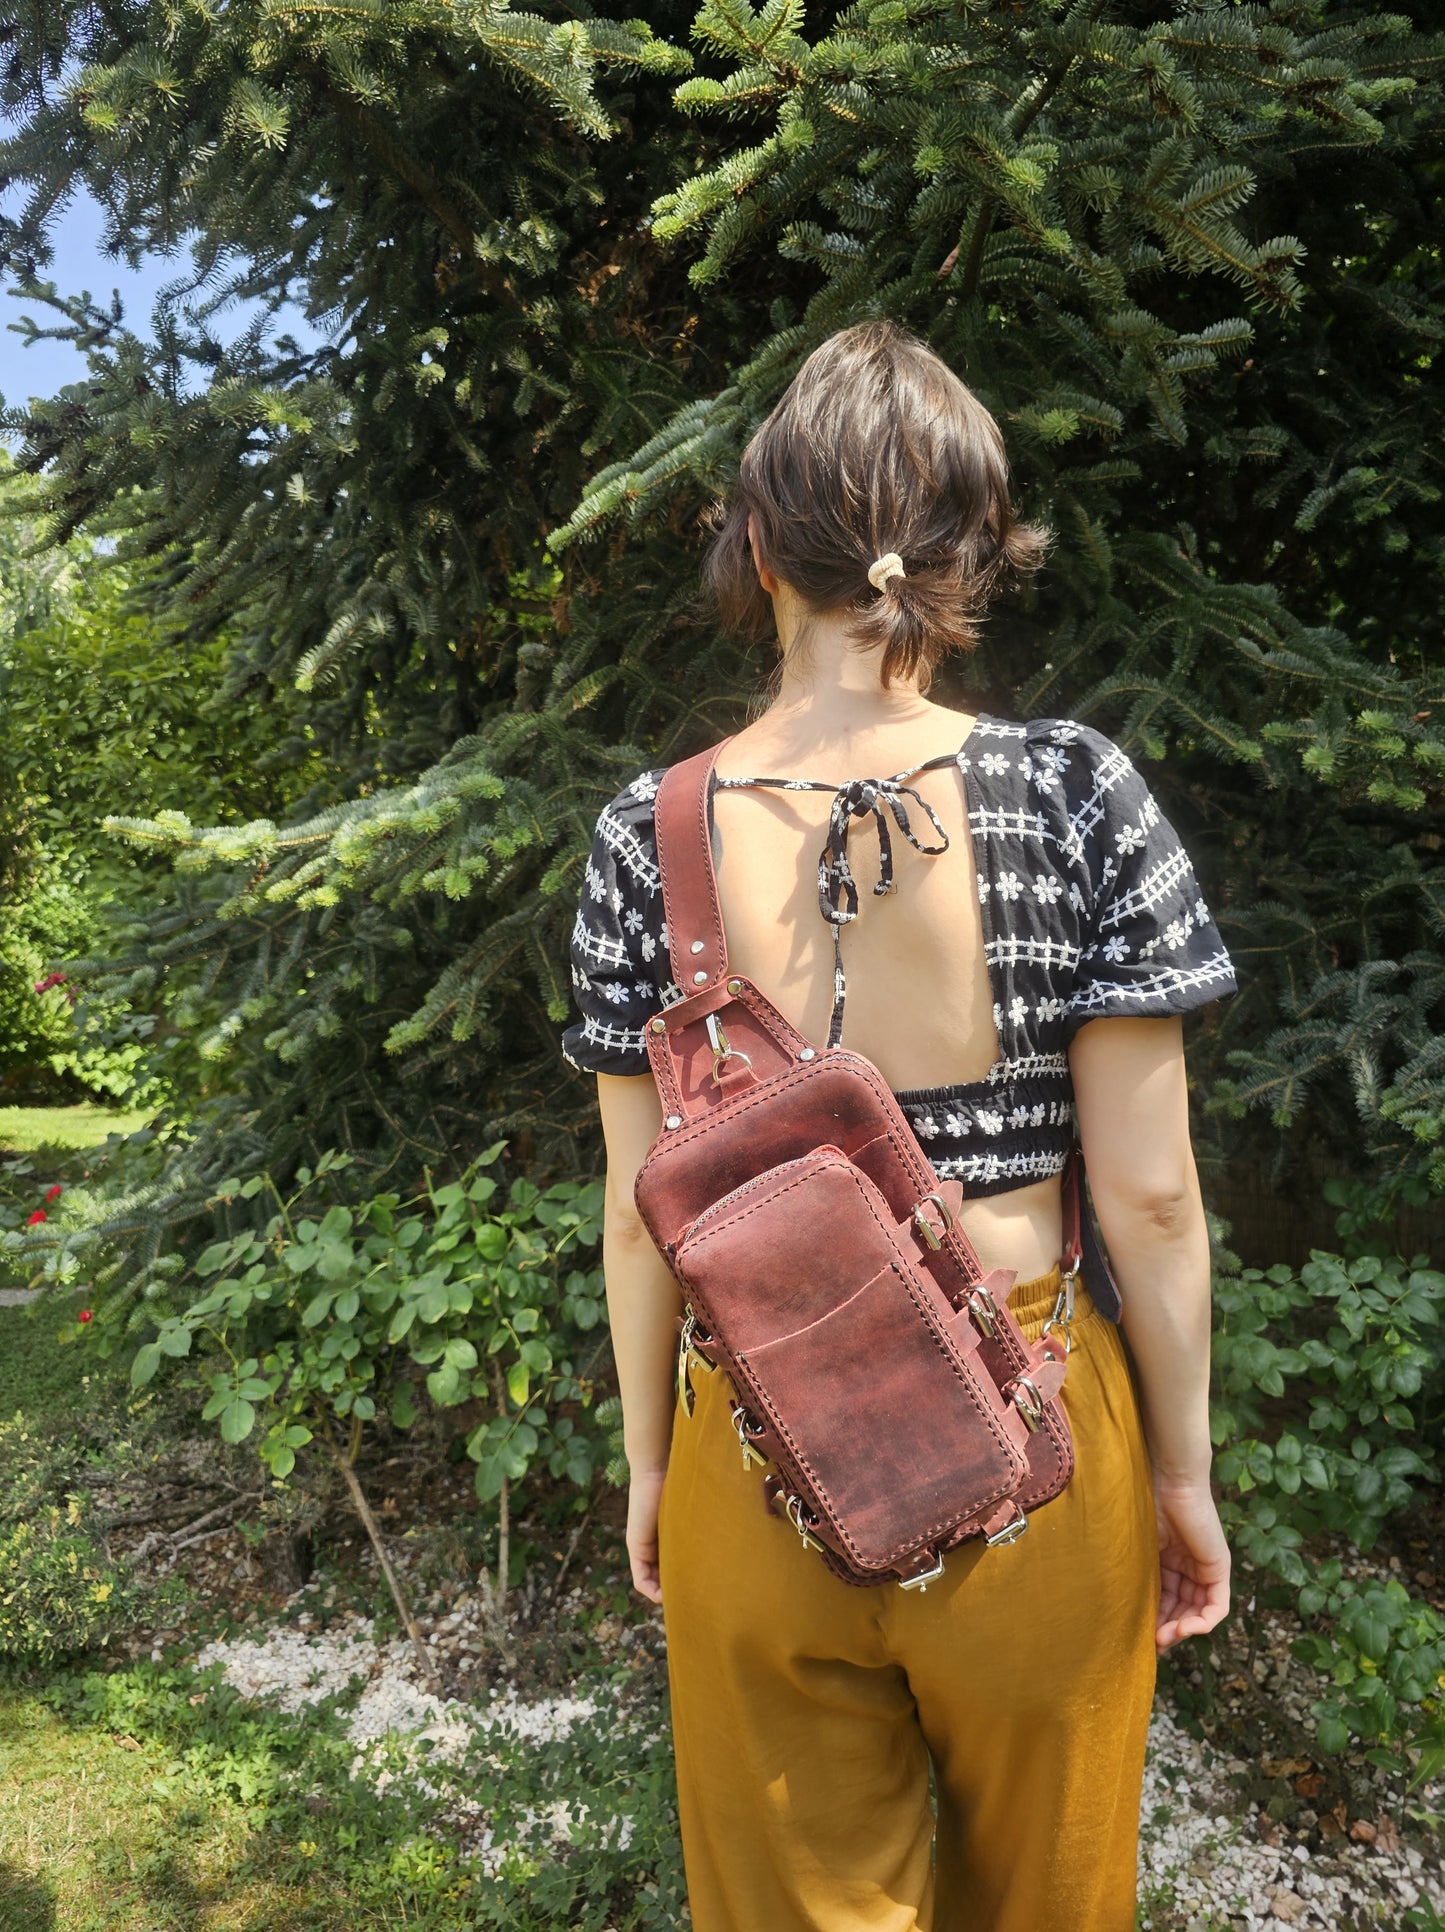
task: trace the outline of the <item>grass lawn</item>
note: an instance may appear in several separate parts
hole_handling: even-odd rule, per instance
[[[176,1761],[168,1740],[73,1724],[34,1695],[13,1684],[0,1687],[0,1932],[211,1932],[326,1932],[389,1922],[338,1886],[335,1872],[293,1829],[282,1833],[258,1791],[249,1804],[235,1791],[216,1791]]]
[[[0,1154],[27,1154],[48,1147],[78,1150],[102,1144],[109,1133],[128,1135],[145,1126],[150,1115],[141,1111],[123,1111],[86,1104],[51,1108],[0,1106]]]

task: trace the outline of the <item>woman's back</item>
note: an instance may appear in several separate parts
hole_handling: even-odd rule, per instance
[[[988,1265],[1046,1266],[1060,1239],[1060,1176],[1075,1129],[1071,1041],[1088,1019],[1176,1015],[1235,991],[1233,969],[1182,843],[1137,768],[1106,733],[1064,717],[1016,721],[926,704],[879,704],[838,702],[778,707],[721,747],[710,795],[716,872],[731,961],[816,1045],[843,1044],[878,1065],[939,1177],[963,1182],[965,1228]],[[573,984],[583,1017],[562,1042],[571,1064],[610,1074],[646,1074],[645,1020],[684,992],[672,982],[656,859],[654,808],[661,768],[627,785],[600,813],[573,939]]]
[[[847,859],[859,893],[859,914],[843,931],[842,952],[847,979],[843,1043],[873,1060],[895,1091],[981,1082],[1000,1057],[963,775],[956,758],[975,722],[973,715],[929,705],[908,721],[845,732],[796,717],[779,723],[767,716],[733,738],[718,759],[718,779],[772,777],[826,781],[833,785],[912,772],[906,783],[932,809],[948,840],[946,851],[928,856],[913,849],[884,801],[890,835],[893,890],[875,898],[881,854],[871,813],[852,819]],[[819,857],[828,836],[834,792],[720,784],[714,800],[715,864],[731,964],[754,981],[805,1036],[822,1044],[828,1036],[834,993],[833,934],[819,903]],[[927,846],[943,842],[916,799],[901,799],[912,834]],[[928,772],[914,768],[938,757],[956,762]]]

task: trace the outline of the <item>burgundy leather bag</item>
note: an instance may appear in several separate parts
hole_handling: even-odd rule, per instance
[[[635,1179],[637,1209],[683,1289],[678,1391],[692,1414],[691,1370],[725,1368],[735,1388],[731,1411],[745,1465],[759,1465],[763,1498],[845,1582],[923,1588],[942,1572],[944,1554],[974,1536],[999,1546],[1025,1533],[1029,1512],[1060,1493],[1074,1473],[1073,1441],[1060,1403],[1075,1285],[1090,1234],[1077,1141],[1064,1168],[1064,1291],[1040,1341],[1028,1343],[1006,1301],[1017,1271],[985,1269],[957,1219],[963,1186],[937,1178],[888,1086],[870,1059],[840,1046],[820,1050],[795,1030],[749,979],[729,969],[709,839],[709,781],[721,744],[667,769],[654,808],[672,978],[683,995],[647,1021],[645,1038],[666,1121]],[[1105,1266],[1104,1298],[1118,1298]]]

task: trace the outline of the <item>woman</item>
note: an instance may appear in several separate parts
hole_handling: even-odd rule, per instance
[[[679,1289],[636,1215],[632,1181],[663,1122],[643,1043],[643,1022],[680,993],[670,981],[651,826],[659,772],[643,773],[600,814],[572,943],[579,1020],[563,1038],[572,1065],[596,1072],[608,1156],[604,1263],[630,1473],[627,1539],[635,1588],[664,1607],[689,1904],[701,1932],[1133,1932],[1140,1789],[1158,1653],[1227,1614],[1230,1559],[1209,1484],[1209,1247],[1189,1134],[1181,1013],[1236,990],[1232,968],[1183,848],[1131,762],[1102,732],[1071,720],[964,715],[927,699],[931,671],[950,648],[970,648],[983,607],[1005,573],[1037,563],[1045,536],[1014,519],[997,424],[927,346],[885,323],[863,323],[817,349],[747,448],[708,563],[724,615],[757,632],[774,628],[781,656],[768,705],[721,751],[712,801],[714,853],[730,957],[811,1041],[835,1040],[846,992],[847,1044],[881,1069],[938,1174],[964,1181],[963,1224],[984,1265],[1017,1272],[1009,1302],[1030,1341],[1047,1325],[1060,1286],[1061,1170],[1076,1119],[1098,1219],[1122,1294],[1126,1339],[1080,1291],[1062,1400],[1075,1443],[1076,1473],[1013,1547],[959,1546],[927,1593],[841,1583],[757,1497],[757,1476],[740,1466],[724,1371],[698,1377],[693,1413],[674,1398]],[[880,862],[871,882],[846,836],[874,817]],[[887,797],[842,787],[879,774]]]

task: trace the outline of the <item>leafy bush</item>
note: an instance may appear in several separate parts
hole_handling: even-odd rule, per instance
[[[297,1192],[284,1200],[268,1175],[234,1185],[237,1195],[252,1199],[269,1186],[277,1205],[263,1231],[248,1228],[203,1250],[185,1278],[210,1281],[207,1291],[166,1311],[180,1284],[160,1278],[120,1326],[152,1331],[135,1352],[130,1375],[137,1388],[150,1382],[166,1360],[193,1357],[206,1400],[202,1413],[229,1444],[255,1438],[274,1478],[287,1479],[302,1448],[338,1420],[349,1427],[352,1462],[364,1427],[384,1412],[397,1429],[415,1421],[418,1378],[430,1400],[442,1408],[482,1405],[466,1436],[480,1498],[488,1501],[538,1467],[585,1487],[608,1454],[591,1412],[596,1382],[578,1360],[603,1348],[601,1271],[572,1264],[600,1241],[601,1183],[561,1182],[543,1191],[520,1175],[506,1185],[487,1173],[506,1143],[485,1150],[456,1182],[423,1190],[405,1202],[395,1193],[298,1212],[347,1162],[341,1154],[299,1171]]]
[[[59,1416],[39,1425],[21,1414],[0,1422],[0,1657],[46,1666],[66,1656],[101,1647],[134,1623],[152,1594],[148,1586],[110,1558],[96,1521],[90,1495],[79,1479],[88,1447],[84,1435]],[[19,1325],[20,1317],[8,1314],[6,1322]]]
[[[1445,1274],[1427,1266],[1427,1258],[1314,1251],[1303,1268],[1240,1269],[1215,1283],[1213,1438],[1219,1449],[1214,1468],[1225,1489],[1221,1512],[1236,1549],[1294,1590],[1297,1610],[1310,1627],[1293,1649],[1331,1683],[1313,1706],[1320,1748],[1338,1754],[1359,1738],[1370,1761],[1404,1773],[1412,1786],[1445,1767],[1445,1619],[1394,1579],[1358,1581],[1345,1575],[1342,1560],[1309,1563],[1303,1545],[1324,1531],[1342,1535],[1362,1553],[1372,1549],[1387,1518],[1410,1505],[1420,1485],[1438,1480],[1438,1459],[1421,1427],[1421,1405],[1439,1402],[1438,1332],[1445,1309]]]

